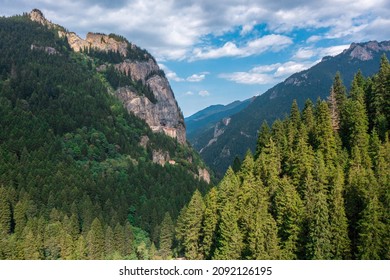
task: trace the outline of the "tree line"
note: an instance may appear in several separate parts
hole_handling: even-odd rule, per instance
[[[159,244],[173,249],[170,256],[182,256],[188,259],[390,259],[390,143],[389,139],[390,109],[390,66],[387,58],[382,56],[379,73],[367,79],[358,71],[348,93],[338,72],[335,77],[327,100],[318,100],[314,105],[309,99],[301,112],[296,101],[292,104],[290,115],[283,120],[277,120],[270,126],[264,122],[260,129],[255,153],[248,152],[242,162],[236,158],[233,167],[229,168],[221,182],[204,196],[196,190],[190,201],[181,211],[169,243],[165,242]]]

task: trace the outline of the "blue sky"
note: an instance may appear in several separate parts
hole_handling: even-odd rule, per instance
[[[236,100],[241,100],[263,93],[269,88],[296,72],[303,70],[311,66],[327,55],[335,55],[341,52],[353,42],[377,41],[390,40],[390,0],[329,0],[307,1],[300,0],[280,1],[258,0],[229,0],[221,1],[199,0],[121,0],[117,1],[105,0],[39,0],[35,1],[11,0],[0,0],[0,15],[8,16],[28,12],[34,8],[40,9],[48,19],[65,27],[83,37],[89,32],[117,33],[124,36],[130,41],[146,49],[156,57],[161,68],[165,71],[183,113],[188,116],[210,105],[217,104],[227,104]]]

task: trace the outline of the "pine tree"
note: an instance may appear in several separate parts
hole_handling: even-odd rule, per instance
[[[133,252],[133,242],[135,238],[134,235],[132,227],[129,221],[126,221],[123,227],[123,233],[124,241],[122,249],[123,256],[125,257],[129,257]]]
[[[359,231],[357,250],[357,259],[383,259],[382,253],[383,249],[383,241],[385,236],[384,231],[384,225],[380,218],[381,208],[380,210],[379,202],[375,194],[369,199],[365,209],[362,212],[361,218],[358,223],[358,233]]]
[[[74,252],[75,259],[79,260],[83,260],[87,259],[87,252],[86,243],[85,239],[83,235],[79,235],[79,236],[75,243],[75,254]]]
[[[36,260],[40,259],[39,246],[37,239],[32,230],[33,229],[26,228],[23,234],[24,236],[23,241],[24,241],[22,246],[23,248],[23,254],[22,258],[28,260]]]
[[[220,217],[220,221],[218,231],[218,238],[217,247],[213,259],[218,260],[233,260],[240,259],[243,246],[243,238],[239,228],[238,221],[238,214],[233,201],[227,201],[221,210]]]
[[[332,122],[330,114],[329,108],[326,102],[321,101],[316,109],[316,119],[315,136],[316,146],[319,151],[321,151],[324,156],[326,162],[333,162],[336,157],[336,142],[332,126]]]
[[[0,234],[7,234],[11,233],[11,221],[12,217],[11,206],[8,196],[8,192],[6,188],[2,186],[0,186]]]
[[[360,230],[358,225],[361,218],[363,210],[365,209],[370,200],[371,194],[377,195],[377,188],[378,188],[376,180],[371,168],[367,168],[362,162],[361,150],[354,146],[352,152],[346,187],[346,212],[349,223],[349,234],[351,241],[352,249],[352,253],[356,255]]]
[[[289,148],[291,149],[295,143],[296,137],[297,139],[298,130],[300,126],[301,122],[301,117],[298,105],[296,100],[294,100],[292,104],[290,112],[290,116],[287,122],[287,128],[288,140]]]
[[[275,195],[275,204],[274,209],[278,231],[278,235],[281,241],[282,255],[282,259],[296,259],[298,250],[298,242],[302,226],[303,216],[303,204],[296,189],[285,176],[281,181]]]
[[[122,257],[125,255],[124,249],[125,245],[125,240],[123,227],[118,223],[117,223],[114,229],[113,243],[114,251]]]
[[[342,112],[344,103],[346,101],[347,97],[346,93],[346,89],[343,83],[340,72],[337,72],[334,79],[332,87],[334,91],[335,96],[337,101],[337,106]]]
[[[331,240],[332,240],[331,245],[331,259],[351,259],[350,249],[350,241],[348,235],[348,222],[345,211],[344,200],[343,196],[344,188],[344,174],[342,168],[338,166],[336,169],[336,174],[332,177],[331,188],[329,196],[329,217]]]
[[[97,218],[95,218],[92,223],[89,231],[87,235],[86,241],[87,253],[88,259],[92,260],[96,260],[103,259],[104,253],[104,233],[100,220]]]
[[[61,222],[57,221],[53,222],[46,225],[44,239],[44,249],[45,259],[54,260],[60,259],[62,258],[61,243],[62,234],[63,234],[62,226]]]
[[[333,85],[330,90],[330,93],[327,100],[328,101],[328,105],[331,113],[332,127],[334,131],[338,131],[340,127],[340,114],[336,97],[336,94],[334,90]]]
[[[210,259],[213,254],[215,250],[216,242],[216,230],[219,218],[218,213],[218,194],[216,188],[214,187],[206,194],[205,199],[205,209],[203,222],[202,227],[202,234],[203,238],[202,243],[203,254],[205,259]]]
[[[312,102],[309,98],[305,103],[304,110],[303,108],[302,115],[302,120],[303,124],[306,128],[306,129],[308,136],[308,143],[312,145],[313,145],[314,141],[314,130],[315,126],[314,107]]]
[[[314,195],[314,208],[313,215],[310,219],[309,226],[308,242],[306,245],[307,254],[307,258],[312,259],[316,259],[323,260],[330,259],[331,255],[331,237],[329,221],[329,213],[327,203],[327,197],[322,190]]]
[[[386,56],[384,54],[381,58],[380,67],[378,74],[374,78],[373,86],[373,90],[372,107],[374,116],[374,123],[382,140],[384,140],[386,131],[389,129],[390,121],[390,82],[390,64]]]
[[[115,250],[114,249],[114,233],[111,227],[109,226],[108,226],[105,231],[105,254],[104,254],[106,258],[110,258],[112,254],[113,254]]]
[[[202,255],[200,245],[201,228],[204,210],[205,207],[201,193],[197,189],[193,195],[189,203],[182,219],[184,226],[183,236],[181,236],[185,254],[185,258],[192,260],[197,259],[201,259]]]
[[[159,240],[159,252],[162,258],[164,259],[168,259],[172,257],[172,249],[174,234],[174,227],[172,219],[169,213],[167,212],[166,212],[163,220],[161,226]]]
[[[259,177],[263,183],[264,187],[266,190],[271,200],[278,186],[279,176],[281,172],[282,167],[281,166],[281,156],[279,150],[277,146],[277,142],[275,143],[271,137],[269,145],[265,147],[259,157],[256,161],[254,169],[255,175]]]
[[[269,143],[271,136],[271,130],[266,121],[264,121],[261,126],[257,140],[255,156],[255,158],[256,160],[259,156],[263,148],[267,146]]]

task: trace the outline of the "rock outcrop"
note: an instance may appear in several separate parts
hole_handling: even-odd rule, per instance
[[[29,14],[30,19],[48,27],[57,29],[60,37],[66,37],[69,44],[74,51],[79,52],[85,49],[92,48],[108,52],[108,51],[119,52],[123,58],[123,62],[114,65],[117,70],[130,76],[133,81],[140,82],[151,90],[155,98],[153,102],[147,97],[140,94],[130,87],[125,87],[117,89],[114,94],[120,99],[128,111],[145,120],[146,122],[154,132],[161,132],[177,140],[181,144],[186,144],[186,137],[184,119],[176,101],[172,90],[167,79],[160,69],[153,57],[146,52],[142,52],[140,48],[129,42],[125,38],[113,34],[107,35],[99,33],[88,33],[85,40],[73,32],[68,32],[60,26],[52,23],[45,18],[40,10],[35,9]],[[130,57],[132,52],[137,53],[137,58]],[[105,64],[100,66],[105,68]]]
[[[202,168],[198,168],[198,177],[199,179],[204,181],[209,184],[211,180],[210,179],[210,175],[207,169]]]
[[[350,57],[358,59],[364,61],[370,60],[374,58],[374,54],[380,52],[386,52],[390,51],[390,41],[379,42],[375,41],[369,41],[371,42],[363,43],[352,43],[349,49],[345,50],[344,53],[349,52]]]
[[[115,91],[115,94],[122,102],[128,111],[145,120],[153,132],[161,132],[173,138],[176,138],[180,144],[185,144],[186,142],[184,119],[175,99],[172,91],[166,78],[157,75],[153,75],[145,82],[147,86],[149,86],[155,96],[156,102],[154,103],[149,100],[146,96],[141,96],[130,87],[122,87]],[[137,71],[133,71],[134,75],[138,75]]]

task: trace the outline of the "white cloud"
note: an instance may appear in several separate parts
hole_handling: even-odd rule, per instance
[[[343,52],[344,50],[349,48],[351,46],[349,45],[336,45],[338,46],[333,46],[325,48],[318,48],[318,53],[321,58],[325,56],[335,56]]]
[[[313,35],[309,37],[306,41],[308,43],[314,43],[320,41],[322,38],[322,36],[317,35]]]
[[[293,58],[301,60],[304,60],[312,58],[316,53],[312,48],[308,47],[304,48],[300,48],[297,52],[293,57]]]
[[[208,96],[211,94],[206,90],[202,90],[198,92],[198,95],[204,97]]]
[[[165,64],[159,63],[159,67],[164,71],[166,76],[170,81],[181,82],[186,82],[184,81],[191,82],[200,82],[204,80],[207,74],[209,74],[209,72],[202,72],[198,74],[193,74],[188,77],[185,79],[179,76],[178,75],[177,73],[168,68]]]
[[[241,84],[246,84],[251,85],[256,84],[263,85],[270,84],[274,82],[274,80],[272,76],[268,74],[259,73],[248,71],[250,72],[237,72],[221,74],[218,76],[225,79],[231,81]]]
[[[160,69],[162,69],[165,73],[166,77],[171,81],[180,82],[184,81],[184,79],[178,76],[176,72],[174,72],[168,68],[168,67],[163,64],[160,63],[159,65]]]
[[[186,81],[191,82],[200,82],[204,80],[206,76],[206,73],[202,73],[200,74],[194,74],[186,78]]]
[[[183,94],[189,96],[195,95],[194,94],[192,91],[188,91]]]
[[[313,65],[313,62],[301,62],[289,61],[285,63],[279,63],[267,65],[262,65],[254,67],[247,72],[242,72],[224,73],[219,75],[219,77],[231,81],[241,84],[248,84],[269,85],[274,84],[281,81],[286,78],[290,75],[294,73],[302,71],[308,68]]]
[[[290,62],[287,62],[278,67],[274,74],[274,77],[283,78],[285,78],[290,75],[304,70],[312,66],[312,62],[304,63],[300,63],[292,61],[288,61]]]
[[[298,50],[293,56],[292,58],[296,60],[305,61],[310,60],[315,61],[322,58],[326,56],[335,56],[339,54],[344,50],[349,48],[349,45],[335,45],[337,46],[325,47],[314,47],[312,46],[300,48]]]
[[[307,29],[314,30],[321,27],[324,31],[323,38],[339,38],[345,41],[384,40],[389,38],[390,34],[389,5],[387,0],[356,0],[352,1],[340,0],[305,1],[299,0],[284,1],[252,0],[243,1],[239,0],[218,1],[200,0],[171,0],[167,1],[151,0],[121,0],[117,1],[99,0],[68,1],[62,0],[13,1],[5,0],[0,0],[1,14],[6,15],[11,15],[28,11],[35,7],[39,8],[52,20],[83,36],[89,31],[109,33],[113,32],[123,35],[131,41],[147,49],[161,61],[188,59],[193,53],[205,58],[211,58],[225,56],[244,56],[256,54],[263,52],[262,46],[264,42],[253,41],[254,46],[250,44],[242,46],[231,41],[219,48],[212,47],[207,49],[194,50],[195,46],[202,46],[204,38],[209,35],[221,36],[233,30],[239,30],[242,36],[251,34],[256,24],[264,24],[269,32],[282,36],[295,29]],[[313,43],[321,39],[317,34],[308,39],[307,43]],[[265,50],[272,49],[270,45],[266,45]],[[251,46],[254,50],[250,51]]]
[[[293,43],[292,39],[286,36],[274,34],[270,34],[262,37],[248,42],[242,47],[238,47],[235,43],[231,42],[225,43],[222,47],[218,48],[214,48],[204,49],[197,48],[193,51],[193,55],[192,60],[210,59],[214,59],[224,57],[245,57],[260,54],[267,51],[277,51],[284,48]]]

